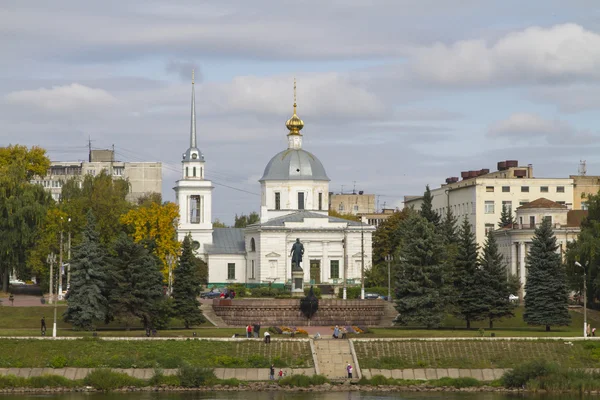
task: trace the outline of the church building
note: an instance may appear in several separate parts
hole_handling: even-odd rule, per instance
[[[260,222],[243,228],[213,228],[211,216],[213,185],[205,177],[205,157],[197,146],[194,83],[192,78],[192,95],[190,141],[189,147],[183,155],[181,177],[174,188],[180,211],[178,239],[182,240],[188,233],[192,235],[194,248],[198,255],[207,262],[209,273],[209,286],[225,286],[237,283],[253,285],[267,285],[280,286],[291,283],[291,258],[290,251],[294,242],[299,239],[305,247],[302,264],[305,284],[328,284],[341,287],[345,277],[350,284],[360,284],[363,264],[365,271],[371,267],[373,226],[358,222],[328,216],[329,179],[322,163],[316,156],[302,148],[302,130],[305,123],[298,117],[294,90],[293,116],[286,122],[287,131],[287,148],[273,156],[267,164],[260,180],[261,188]]]

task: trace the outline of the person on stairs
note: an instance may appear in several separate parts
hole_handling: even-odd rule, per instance
[[[353,369],[351,365],[349,364],[351,363],[347,363],[347,368],[346,366],[347,373],[347,377],[350,379],[352,379],[352,375]]]

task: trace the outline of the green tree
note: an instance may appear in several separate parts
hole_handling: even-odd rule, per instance
[[[165,301],[163,293],[161,266],[160,260],[152,254],[140,243],[136,243],[123,232],[114,243],[113,252],[110,263],[110,283],[109,308],[111,316],[126,322],[127,326],[131,325],[131,319],[139,319],[147,329],[154,326],[153,321],[158,318],[158,314],[161,309],[161,303]]]
[[[365,271],[365,283],[368,287],[387,286],[388,278],[388,272],[387,263],[385,260],[385,255],[395,255],[400,238],[398,230],[401,223],[408,213],[408,209],[400,211],[396,211],[378,225],[376,230],[373,234],[372,244],[373,252],[372,260],[374,265],[369,270]],[[391,276],[395,276],[395,271],[393,271]],[[392,268],[396,265],[392,263]]]
[[[515,304],[510,301],[511,288],[509,284],[506,267],[502,256],[499,252],[497,243],[494,235],[490,231],[486,239],[479,262],[481,269],[482,282],[481,287],[483,294],[482,298],[488,309],[487,317],[489,320],[489,328],[493,330],[493,321],[507,317],[514,316],[514,312]]]
[[[236,213],[234,227],[237,228],[245,228],[246,226],[254,224],[259,222],[260,218],[259,214],[255,212],[251,212],[249,215],[241,214],[239,217]]]
[[[424,193],[423,200],[420,211],[422,216],[429,222],[433,224],[437,228],[440,224],[440,217],[438,213],[434,211],[432,205],[433,197],[428,184]]]
[[[504,204],[503,203],[502,210],[500,220],[498,224],[499,228],[503,228],[511,226],[516,222],[512,214],[512,211]]]
[[[525,303],[524,321],[530,325],[545,325],[546,331],[550,331],[550,326],[564,326],[570,324],[570,316],[568,312],[568,294],[565,270],[561,262],[560,256],[556,251],[558,247],[549,218],[544,220],[535,231],[531,247],[526,257],[527,278],[525,286],[526,294],[524,299]]]
[[[173,289],[174,307],[176,315],[184,321],[186,329],[193,325],[197,325],[205,321],[204,317],[200,309],[200,304],[198,300],[201,284],[197,270],[197,262],[192,249],[192,236],[188,234],[184,239],[182,247],[182,253],[179,259],[179,263],[174,272],[174,282]]]
[[[452,211],[451,207],[446,207],[446,212],[438,230],[442,237],[445,243],[447,260],[448,265],[454,265],[454,261],[458,253],[458,243],[459,241],[457,227],[457,219],[454,215]]]
[[[396,300],[396,308],[399,313],[396,322],[400,324],[419,324],[431,328],[439,327],[446,315],[447,306],[449,299],[449,280],[447,268],[444,262],[444,247],[440,236],[436,231],[435,226],[417,213],[411,210],[406,218],[401,222],[400,231],[401,238],[395,258],[398,263],[395,269],[397,270],[395,290]]]
[[[478,247],[475,240],[475,236],[468,220],[464,218],[458,237],[458,249],[456,257],[454,261],[454,278],[455,288],[457,296],[456,301],[456,314],[465,320],[467,329],[470,329],[471,321],[481,320],[486,316],[487,310],[481,291],[482,278],[477,259],[478,253]]]
[[[95,329],[95,322],[106,318],[108,301],[105,295],[105,288],[107,280],[107,252],[100,242],[93,213],[89,210],[86,217],[87,223],[83,232],[80,244],[74,248],[71,263],[71,283],[69,293],[67,297],[68,303],[67,309],[63,316],[64,320],[73,324],[76,328],[90,330]]]
[[[213,228],[225,228],[227,227],[225,223],[221,222],[219,219],[215,219],[213,222]]]

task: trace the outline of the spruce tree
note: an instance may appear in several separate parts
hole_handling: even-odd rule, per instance
[[[396,308],[399,313],[396,322],[400,324],[417,324],[432,328],[439,327],[445,319],[449,297],[449,279],[446,266],[444,262],[444,247],[440,236],[436,232],[434,225],[413,210],[402,222],[399,228],[401,237],[399,248],[396,258],[398,260],[395,290],[396,300]]]
[[[512,213],[505,204],[503,204],[502,209],[500,220],[498,224],[499,228],[503,228],[514,225],[515,224],[515,220],[512,214]]]
[[[71,260],[71,278],[69,292],[67,297],[68,303],[67,309],[63,316],[64,320],[72,323],[75,328],[93,330],[95,321],[104,320],[107,309],[107,300],[104,294],[104,290],[107,280],[107,251],[102,247],[96,227],[94,216],[90,210],[87,214],[87,223],[82,233],[82,239],[79,245],[74,248]]]
[[[549,332],[551,326],[564,326],[570,324],[570,316],[568,312],[568,294],[565,270],[562,264],[560,256],[556,251],[558,247],[549,218],[544,220],[535,231],[531,247],[526,257],[527,280],[525,286],[526,293],[524,298],[525,304],[524,321],[530,325],[544,325]]]
[[[454,261],[454,283],[457,296],[456,301],[456,314],[465,320],[467,329],[470,329],[472,321],[483,319],[485,317],[487,309],[481,294],[481,272],[478,265],[478,247],[475,240],[475,236],[471,228],[471,225],[465,216],[461,226],[458,237],[458,249],[456,257]]]
[[[486,239],[479,262],[481,268],[483,299],[488,309],[489,328],[493,330],[493,322],[504,317],[514,316],[513,310],[515,306],[509,299],[509,295],[511,294],[506,267],[502,255],[499,253],[497,243],[493,234],[489,232]]]
[[[420,211],[422,216],[429,222],[433,224],[437,228],[440,224],[440,217],[438,213],[434,211],[432,205],[433,197],[428,184],[424,193],[423,200]]]
[[[446,212],[443,219],[439,230],[443,237],[446,243],[450,244],[454,244],[458,243],[457,226],[457,218],[453,214],[451,207],[446,207]]]
[[[186,328],[199,324],[205,321],[201,311],[198,299],[200,292],[200,283],[199,274],[196,269],[197,265],[193,252],[191,235],[188,234],[184,239],[182,247],[182,253],[179,259],[179,263],[174,272],[174,276],[173,293],[175,314],[184,321]]]
[[[165,301],[163,293],[163,277],[158,259],[154,256],[140,243],[136,243],[123,232],[114,243],[114,256],[111,261],[110,271],[111,279],[111,288],[109,298],[109,306],[111,315],[119,319],[126,321],[129,326],[130,319],[139,319],[146,328],[155,328],[154,320],[160,317],[161,303]]]

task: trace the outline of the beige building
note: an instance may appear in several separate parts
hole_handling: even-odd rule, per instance
[[[527,275],[525,264],[525,258],[531,246],[535,228],[539,226],[544,219],[551,219],[558,246],[557,250],[563,258],[568,243],[577,239],[581,222],[587,211],[577,210],[570,210],[564,205],[559,204],[546,198],[539,198],[520,207],[516,211],[516,224],[493,232],[498,244],[499,250],[508,266],[508,272],[519,277],[521,284],[521,292],[518,297],[523,298]]]
[[[600,187],[600,176],[574,175],[570,175],[569,178],[573,179],[574,185],[573,196],[573,210],[587,210],[587,204],[585,198],[589,195],[594,195],[599,193]]]
[[[373,226],[378,227],[382,222],[386,220],[394,214],[394,213],[399,210],[395,209],[384,209],[379,213],[368,213],[360,215],[362,223]]]
[[[130,186],[129,200],[133,202],[142,196],[151,193],[162,193],[162,164],[158,162],[124,162],[114,160],[114,150],[91,150],[89,154],[89,161],[57,162],[53,161],[47,175],[43,177],[36,177],[33,182],[41,185],[50,192],[55,200],[59,201],[63,183],[72,178],[82,179],[86,175],[95,175],[100,174],[102,170],[106,170],[114,179],[128,179]]]
[[[375,196],[374,194],[364,194],[361,190],[357,193],[347,194],[337,194],[329,193],[329,209],[344,214],[358,215],[363,214],[375,213],[376,209]]]
[[[497,229],[503,207],[510,209],[514,216],[517,208],[541,197],[551,200],[569,209],[573,209],[574,195],[574,180],[570,178],[534,178],[532,165],[520,166],[516,160],[498,162],[498,171],[490,172],[489,168],[473,171],[463,171],[461,175],[462,179],[450,176],[441,187],[430,189],[433,199],[432,204],[435,211],[441,216],[445,214],[447,207],[451,207],[453,214],[461,221],[466,217],[474,228],[477,242],[480,246],[484,243],[486,232]],[[422,196],[406,196],[404,202],[406,207],[412,207],[419,209],[423,200]]]

